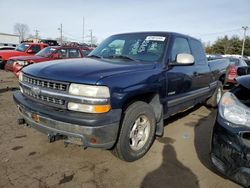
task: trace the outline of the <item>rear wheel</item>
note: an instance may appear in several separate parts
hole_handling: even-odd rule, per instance
[[[147,152],[151,146],[154,140],[155,136],[155,127],[156,123],[154,111],[150,105],[144,102],[139,101],[130,105],[125,112],[118,140],[116,145],[113,150],[113,154],[122,160],[130,162],[134,161],[144,156]]]
[[[206,105],[212,107],[217,107],[223,94],[223,86],[221,82],[219,81],[216,89],[211,97],[207,100]]]

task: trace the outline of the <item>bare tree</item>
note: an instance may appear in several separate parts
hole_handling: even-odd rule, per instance
[[[25,38],[28,34],[29,30],[29,28],[27,24],[16,23],[14,26],[14,32],[20,36],[20,39],[21,41],[25,39]]]

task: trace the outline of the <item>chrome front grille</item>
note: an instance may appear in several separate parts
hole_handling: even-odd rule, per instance
[[[35,78],[27,76],[28,75],[24,75],[23,77],[23,81],[29,84],[34,85],[41,87],[48,88],[53,90],[66,91],[67,89],[67,84],[63,83],[62,83],[51,81],[40,79]]]
[[[63,105],[65,104],[65,100],[60,99],[52,97],[46,96],[37,95],[32,92],[32,91],[25,89],[23,89],[24,94],[28,95],[28,96],[41,101],[51,103],[58,105]]]
[[[23,81],[20,83],[21,89],[24,95],[29,98],[33,100],[50,106],[57,107],[65,109],[66,107],[67,101],[63,98],[59,96],[54,96],[47,93],[48,94],[43,93],[46,91],[53,93],[61,93],[62,95],[67,93],[67,91],[69,84],[67,83],[60,82],[48,80],[32,77],[27,75],[23,75]]]

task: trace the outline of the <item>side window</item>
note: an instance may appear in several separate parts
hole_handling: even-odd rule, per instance
[[[92,51],[90,50],[82,50],[83,55],[86,56]]]
[[[80,51],[77,49],[68,49],[69,57],[70,58],[80,58],[81,56]]]
[[[58,53],[58,58],[63,58],[61,59],[65,58],[69,58],[68,57],[67,49],[60,49],[56,52]]]
[[[198,64],[204,64],[206,63],[206,59],[205,52],[202,45],[200,41],[192,39],[190,39],[190,44],[192,52],[192,54],[194,57],[195,63]]]
[[[31,51],[32,49],[33,53],[36,53],[40,51],[41,49],[42,48],[38,45],[32,45],[30,48]]]
[[[175,62],[176,60],[177,55],[181,53],[186,53],[191,54],[190,48],[188,43],[187,39],[179,37],[177,37],[177,39],[176,37],[172,48],[171,57],[171,62]]]

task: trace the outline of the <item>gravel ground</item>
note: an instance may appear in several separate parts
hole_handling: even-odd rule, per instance
[[[84,150],[80,147],[71,145],[65,148],[63,142],[59,141],[52,143],[47,143],[47,137],[31,128],[17,125],[16,120],[18,116],[17,109],[12,99],[12,94],[17,87],[17,79],[11,74],[0,70],[0,187],[81,187],[85,188],[118,187],[164,187],[168,188],[177,187],[188,187],[235,188],[239,186],[230,181],[223,178],[212,171],[209,159],[209,144],[212,130],[215,118],[216,111],[202,106],[196,107],[184,113],[179,114],[165,121],[164,137],[156,139],[152,147],[145,157],[133,163],[127,163],[115,158],[108,150],[94,149],[90,149]]]

